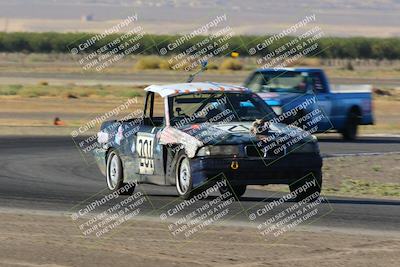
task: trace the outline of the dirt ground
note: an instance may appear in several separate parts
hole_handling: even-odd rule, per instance
[[[60,133],[69,134],[71,130],[64,131],[58,127],[52,127],[54,118],[58,117],[65,122],[65,127],[78,127],[97,117],[98,117],[116,108],[127,101],[129,98],[101,97],[89,97],[74,99],[59,97],[41,97],[29,98],[17,96],[0,96],[0,135],[23,135],[26,127],[32,127],[27,131],[32,135],[42,135],[43,131],[49,134],[59,135]],[[373,103],[375,120],[375,125],[371,126],[360,126],[360,134],[374,134],[378,133],[395,134],[400,134],[400,122],[399,118],[400,110],[399,100],[396,91],[396,96],[376,96]],[[144,104],[143,97],[137,96],[129,99],[135,99],[136,103],[129,105],[128,109],[123,110],[116,118],[120,118],[132,112],[138,112],[142,111]],[[161,103],[158,106],[161,111]],[[97,124],[96,131],[99,126]]]
[[[159,222],[138,220],[130,222],[114,235],[97,239],[84,237],[73,224],[71,220],[63,215],[37,215],[0,212],[0,266],[55,266],[178,266],[279,266],[292,265],[299,266],[349,266],[356,267],[397,266],[400,259],[400,236],[371,233],[337,232],[333,230],[301,230],[288,233],[272,244],[263,240],[254,228],[238,226],[212,226],[204,230],[194,239],[185,241],[174,239],[167,231],[166,226]]]

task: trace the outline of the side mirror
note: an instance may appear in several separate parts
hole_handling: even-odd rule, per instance
[[[202,61],[201,64],[201,69],[194,73],[195,74],[190,74],[189,78],[187,79],[187,83],[191,83],[198,74],[206,70],[207,69],[208,61]]]
[[[208,63],[208,61],[206,60],[204,61],[202,61],[201,64],[201,68],[203,71],[206,70]]]

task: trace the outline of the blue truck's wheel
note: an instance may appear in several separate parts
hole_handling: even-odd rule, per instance
[[[348,116],[345,123],[345,127],[342,132],[343,139],[348,140],[355,140],[357,136],[358,125],[359,121],[359,116],[356,112],[352,111]]]
[[[108,189],[113,192],[117,192],[121,194],[122,195],[131,195],[134,191],[134,186],[129,186],[128,190],[126,191],[119,190],[120,188],[125,186],[126,185],[123,181],[123,166],[120,158],[117,152],[113,150],[108,154],[106,168],[106,180]]]
[[[176,188],[179,196],[184,199],[190,199],[193,193],[193,182],[191,168],[190,164],[190,160],[184,152],[180,152],[178,158],[177,162],[177,166],[175,174],[176,178]]]

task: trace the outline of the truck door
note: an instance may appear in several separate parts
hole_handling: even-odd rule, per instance
[[[323,132],[332,128],[332,124],[331,124],[330,120],[332,109],[332,102],[331,95],[328,89],[328,83],[323,73],[319,72],[311,72],[310,75],[310,80],[313,93],[317,96],[317,104],[324,116],[322,120],[318,124],[318,132]]]
[[[132,140],[132,151],[135,155],[136,159],[134,171],[140,176],[139,180],[162,185],[166,183],[165,179],[164,164],[164,155],[163,146],[159,142],[157,137],[159,132],[163,129],[165,121],[164,116],[164,99],[152,92],[148,92],[146,96],[146,100],[145,104],[142,124],[140,126],[139,130]]]

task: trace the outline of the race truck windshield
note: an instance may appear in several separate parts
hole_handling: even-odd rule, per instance
[[[305,93],[307,88],[306,77],[301,72],[291,71],[275,71],[273,72],[261,72],[255,73],[253,77],[250,80],[247,85],[248,88],[257,93],[273,92],[296,93]]]
[[[170,121],[172,126],[179,126],[188,124],[208,122],[213,123],[248,121],[254,121],[257,119],[271,119],[276,116],[272,109],[257,95],[252,93],[226,92],[216,93],[197,93],[174,96],[169,99],[169,103]]]

